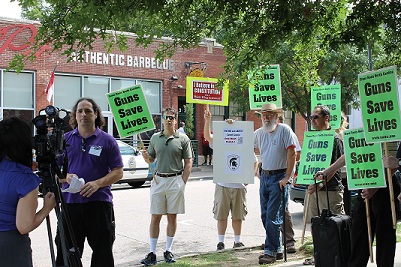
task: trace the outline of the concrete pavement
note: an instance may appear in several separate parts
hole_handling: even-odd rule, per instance
[[[189,179],[194,180],[209,180],[213,179],[213,166],[208,165],[204,166],[200,165],[197,167],[193,167],[193,169]],[[401,243],[397,243],[394,267],[401,267]],[[286,266],[288,267],[303,266],[304,259],[295,261],[288,262],[284,262],[279,264],[275,264],[275,266]],[[373,261],[373,263],[368,262],[367,267],[372,267],[376,266],[376,265]],[[373,247],[373,255],[374,253],[373,259],[375,262],[375,247]],[[248,245],[255,246],[260,245],[258,244],[250,244]]]

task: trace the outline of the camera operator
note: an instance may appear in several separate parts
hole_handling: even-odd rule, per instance
[[[111,185],[123,177],[123,161],[117,143],[112,136],[100,129],[105,124],[105,120],[98,105],[91,98],[80,98],[71,110],[70,123],[73,130],[65,134],[66,150],[63,156],[68,158],[68,173],[65,180],[61,180],[63,189],[68,188],[74,175],[86,181],[78,193],[62,193],[64,198],[72,229],[80,252],[83,252],[85,237],[93,251],[91,262],[91,267],[106,266],[114,266],[112,247],[115,239],[115,228],[114,213],[112,201]],[[57,251],[57,266],[63,265],[62,251],[59,231],[56,237]],[[71,248],[71,243],[67,236],[68,248]],[[60,156],[59,162],[64,159]]]
[[[0,121],[0,257],[2,266],[33,266],[31,244],[28,233],[37,228],[56,205],[54,194],[49,191],[44,198],[44,205],[42,209],[36,212],[38,204],[38,187],[41,180],[32,170],[32,142],[31,129],[27,123],[14,117]]]

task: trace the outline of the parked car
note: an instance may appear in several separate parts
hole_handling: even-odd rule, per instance
[[[119,147],[121,155],[123,160],[124,166],[123,178],[116,183],[127,183],[131,186],[135,188],[141,187],[146,181],[152,180],[152,174],[150,171],[149,166],[145,161],[142,156],[140,151],[134,147],[127,144],[117,139],[117,143]]]

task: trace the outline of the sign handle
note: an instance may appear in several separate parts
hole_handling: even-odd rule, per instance
[[[368,233],[369,251],[370,255],[370,262],[372,263],[374,262],[373,258],[372,241],[371,226],[370,217],[369,200],[370,199],[365,199],[366,217],[367,221]]]
[[[307,196],[305,206],[305,210],[303,223],[303,227],[301,240],[301,244],[305,243],[304,242],[305,233],[306,227],[306,219],[308,215],[309,207],[310,194],[306,191]]]

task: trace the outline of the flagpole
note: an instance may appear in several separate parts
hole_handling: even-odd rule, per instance
[[[54,105],[54,86],[55,72],[57,67],[59,63],[59,61],[57,61],[56,65],[53,70],[51,74],[50,80],[49,81],[45,89],[45,91],[46,97],[49,103]]]

